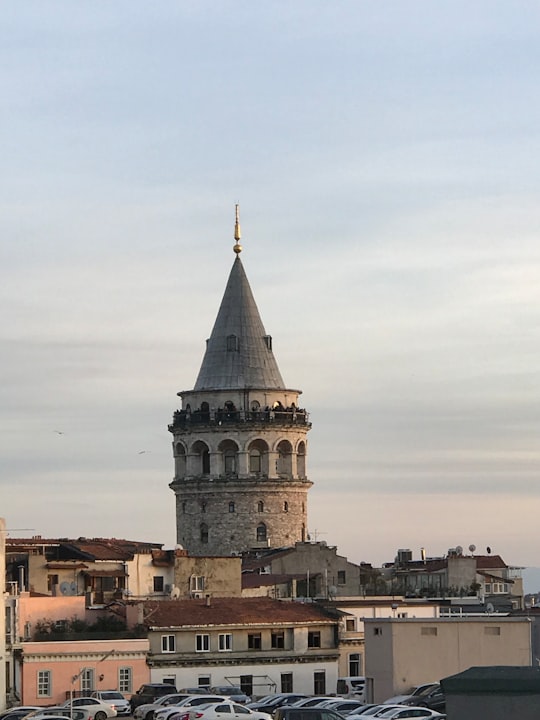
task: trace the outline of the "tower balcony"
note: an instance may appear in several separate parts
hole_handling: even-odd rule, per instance
[[[235,426],[282,426],[302,426],[310,428],[309,414],[304,409],[289,408],[277,410],[271,409],[252,411],[247,411],[223,409],[205,411],[201,410],[190,411],[179,410],[174,413],[172,422],[168,427],[169,431],[173,432],[178,429],[182,430],[197,427],[211,426],[213,427],[225,425]]]

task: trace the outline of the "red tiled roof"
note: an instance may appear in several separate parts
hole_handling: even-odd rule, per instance
[[[162,601],[150,601],[144,603],[144,624],[150,628],[202,626],[245,625],[266,625],[290,623],[331,624],[337,622],[329,613],[322,608],[311,603],[305,603],[276,600],[268,598],[229,598],[211,598],[208,605],[206,599],[197,599]]]
[[[507,568],[507,565],[502,559],[499,555],[488,555],[484,556],[475,556],[476,560],[476,564],[477,568],[486,569],[491,568],[489,569]]]

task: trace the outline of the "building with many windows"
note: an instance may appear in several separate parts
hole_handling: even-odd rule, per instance
[[[148,658],[152,682],[170,682],[180,687],[239,684],[247,695],[261,696],[276,691],[322,694],[335,693],[338,673],[338,620],[335,614],[315,604],[274,600],[267,598],[208,598],[199,600],[185,600],[141,603],[128,609],[132,623],[147,626],[150,646]]]

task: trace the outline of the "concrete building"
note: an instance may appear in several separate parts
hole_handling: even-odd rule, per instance
[[[372,679],[374,702],[381,702],[394,695],[406,692],[413,686],[429,682],[437,682],[442,678],[474,666],[504,665],[527,666],[531,665],[531,623],[528,618],[497,616],[481,616],[480,617],[442,618],[432,619],[392,618],[364,619],[366,664],[366,675]]]
[[[181,409],[176,411],[169,429],[173,436],[175,475],[170,486],[176,497],[177,542],[188,550],[191,555],[218,555],[240,553],[244,550],[289,546],[307,537],[307,494],[312,483],[307,479],[307,433],[311,426],[306,411],[299,407],[300,390],[286,388],[273,353],[272,337],[265,330],[240,258],[240,229],[237,209],[234,252],[236,256],[194,388],[178,393],[182,400]]]
[[[258,598],[211,598],[202,600],[186,600],[142,603],[128,609],[133,623],[143,622],[148,629],[150,648],[148,659],[152,682],[173,682],[177,688],[206,685],[240,685],[248,695],[262,696],[275,691],[323,694],[336,692],[338,666],[337,619],[331,612],[314,604]]]
[[[6,579],[8,586],[16,586],[19,591],[29,590],[46,595],[67,596],[85,595],[87,605],[103,605],[115,599],[130,597],[169,597],[174,577],[174,552],[162,550],[162,544],[132,541],[114,538],[102,538],[54,539],[36,536],[28,539],[8,538],[6,549],[7,558]]]
[[[10,689],[7,685],[7,680],[11,671],[6,655],[6,627],[7,623],[5,602],[0,603],[0,655],[1,659],[0,674],[0,712],[6,708],[7,700]],[[6,527],[4,518],[0,518],[0,577],[5,578],[5,549]]]

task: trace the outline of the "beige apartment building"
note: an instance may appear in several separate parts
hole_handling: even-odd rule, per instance
[[[491,616],[475,616],[456,618],[382,618],[364,619],[366,663],[366,675],[372,679],[374,702],[381,702],[394,695],[408,691],[412,686],[429,682],[437,682],[442,678],[465,670],[473,666],[531,666],[532,646],[531,620],[525,617]]]

